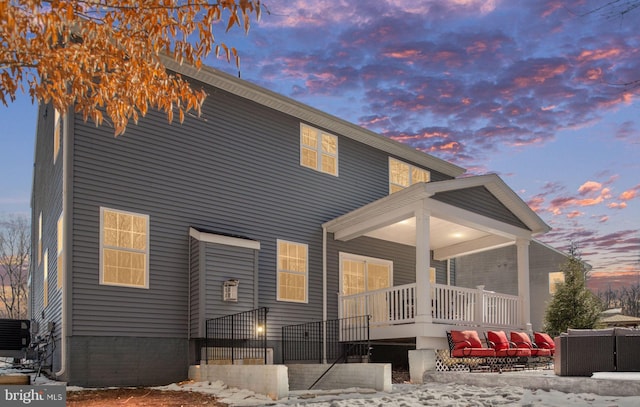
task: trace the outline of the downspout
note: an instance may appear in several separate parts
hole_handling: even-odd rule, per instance
[[[323,315],[322,320],[327,322],[327,232],[326,227],[323,226],[322,261],[322,266],[323,302]],[[326,322],[323,325],[323,363],[327,364],[326,353],[327,355],[326,330]]]
[[[69,159],[71,156],[71,137],[70,125],[72,112],[68,111],[64,116],[63,123],[62,146],[62,204],[63,226],[63,256],[64,278],[62,282],[61,325],[61,367],[59,371],[55,372],[55,377],[60,377],[66,374],[66,369],[68,362],[66,355],[67,335],[70,330],[68,325],[70,320],[68,316],[69,304],[71,301],[71,254],[72,251],[70,247],[72,239],[70,238],[72,214],[70,209],[69,198],[70,194],[68,180],[71,175],[70,163]]]

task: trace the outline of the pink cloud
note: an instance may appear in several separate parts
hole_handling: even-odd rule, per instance
[[[640,190],[640,184],[633,188],[625,191],[623,192],[619,195],[619,199],[623,201],[628,201],[633,199],[637,197]]]
[[[575,210],[576,211],[571,211],[568,215],[567,213],[567,218],[572,219],[578,217],[579,217],[584,214],[583,213],[579,211]]]
[[[578,193],[581,195],[586,195],[599,190],[602,188],[602,184],[598,182],[592,181],[588,181],[581,185],[578,189]]]

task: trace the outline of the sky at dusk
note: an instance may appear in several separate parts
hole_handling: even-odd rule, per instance
[[[270,12],[253,25],[247,37],[239,31],[216,37],[236,47],[240,53],[242,78],[466,168],[468,176],[496,172],[553,230],[537,239],[564,251],[573,240],[584,258],[593,266],[593,275],[621,282],[620,276],[638,276],[640,265],[640,30],[640,8],[624,12],[635,1],[395,0],[274,0],[265,2]],[[26,95],[7,108],[0,106],[0,147],[4,153],[0,191],[0,215],[29,212],[36,110]],[[207,64],[237,75],[236,67],[210,57]]]

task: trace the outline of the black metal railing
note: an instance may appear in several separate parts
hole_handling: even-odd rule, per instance
[[[283,363],[295,361],[301,362],[328,363],[355,361],[368,361],[370,345],[369,330],[369,315],[313,322],[303,324],[286,326],[282,327],[282,355]]]
[[[263,307],[257,309],[213,319],[206,320],[206,335],[202,357],[208,364],[213,361],[234,364],[238,361],[242,360],[244,364],[268,363],[267,354],[267,318],[268,308]]]

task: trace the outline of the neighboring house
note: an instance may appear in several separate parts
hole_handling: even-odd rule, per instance
[[[622,308],[614,308],[603,311],[599,320],[599,324],[607,328],[612,327],[620,327],[635,328],[640,327],[640,318],[632,316],[624,315],[622,312]]]
[[[464,287],[474,288],[479,285],[484,285],[484,289],[517,296],[518,290],[517,259],[517,252],[515,246],[509,246],[494,250],[463,256],[455,260],[457,274],[456,285]],[[568,261],[569,255],[553,248],[537,240],[533,240],[529,246],[530,304],[530,322],[534,331],[544,331],[544,319],[547,307],[555,291],[555,284],[564,280],[564,274],[560,271],[562,265]]]
[[[496,174],[462,177],[462,168],[252,84],[209,68],[198,70],[169,61],[169,66],[208,92],[201,117],[187,116],[183,124],[169,124],[163,113],[151,112],[116,139],[108,126],[98,127],[71,113],[62,118],[48,105],[39,108],[32,199],[32,221],[31,318],[39,324],[41,336],[50,326],[56,341],[52,372],[70,384],[86,386],[159,384],[186,379],[189,364],[196,363],[206,319],[268,306],[268,338],[275,362],[279,362],[281,326],[365,314],[371,315],[371,338],[377,341],[403,339],[414,341],[417,349],[446,349],[445,332],[453,327],[493,327],[525,329],[530,321],[530,243],[533,236],[550,229]],[[509,246],[516,247],[516,294],[493,293],[458,286],[457,281],[464,278],[450,260],[468,254]],[[222,284],[237,279],[238,302],[223,301]]]

